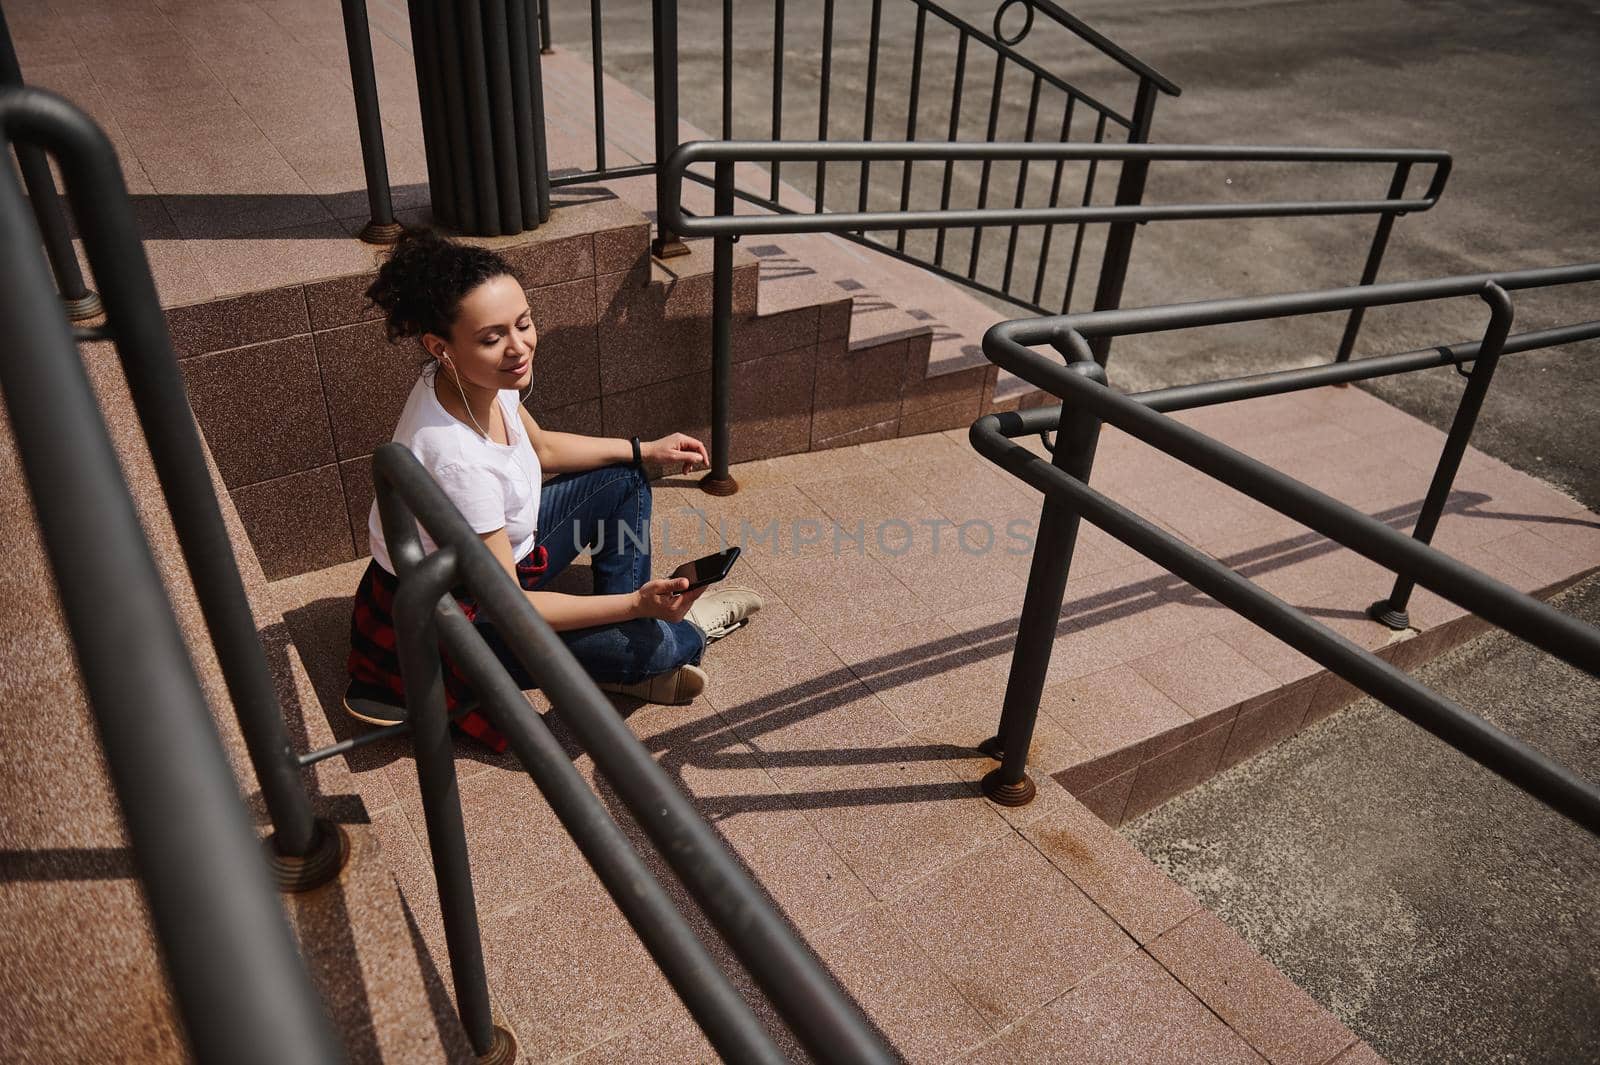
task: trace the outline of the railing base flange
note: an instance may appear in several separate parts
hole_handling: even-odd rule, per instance
[[[266,842],[267,855],[278,890],[283,893],[301,893],[313,890],[335,879],[348,862],[351,847],[349,838],[341,826],[329,821],[318,819],[316,841],[310,853],[303,857],[286,856],[278,853],[270,836]]]
[[[70,323],[77,324],[85,323],[103,315],[104,309],[101,299],[96,292],[88,291],[85,295],[76,299],[63,300],[63,308]]]
[[[1403,609],[1397,609],[1392,606],[1389,600],[1381,600],[1372,604],[1367,611],[1368,616],[1395,631],[1402,631],[1410,628],[1408,612]]]
[[[517,1057],[517,1045],[514,1035],[506,1028],[496,1024],[493,1030],[493,1040],[489,1049],[477,1058],[478,1065],[510,1065]]]
[[[708,494],[716,496],[729,496],[736,493],[739,489],[738,483],[731,475],[719,478],[712,474],[708,474],[699,481],[699,487]]]
[[[385,223],[370,221],[363,228],[358,236],[362,242],[378,245],[391,245],[397,243],[404,233],[404,227],[401,223],[393,221]]]
[[[682,240],[675,237],[667,238],[656,237],[651,241],[651,254],[654,258],[665,259],[687,255],[690,253],[690,249]]]
[[[1036,786],[1028,775],[1024,774],[1019,781],[1012,783],[1001,780],[1003,770],[998,768],[983,776],[981,787],[983,794],[996,804],[1009,807],[1018,807],[1030,803],[1036,795]]]

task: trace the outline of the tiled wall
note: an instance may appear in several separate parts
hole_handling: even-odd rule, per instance
[[[366,522],[371,500],[370,455],[389,435],[425,357],[414,339],[391,345],[363,294],[374,276],[370,272],[169,309],[166,313],[197,420],[270,580],[325,567],[367,554]],[[648,224],[637,214],[623,224],[583,232],[577,215],[497,249],[509,260],[528,293],[539,334],[530,409],[547,428],[597,435],[655,437],[677,429],[709,440],[711,303],[710,246],[701,241],[687,257],[654,263],[648,256]],[[741,255],[735,270],[735,336],[731,404],[734,462],[965,425],[975,417],[984,392],[983,368],[925,382],[927,335],[849,349],[850,298],[756,316],[756,262]]]
[[[424,359],[415,340],[389,345],[377,314],[362,295],[374,276],[368,273],[168,309],[167,316],[196,417],[270,579],[339,563],[366,553],[365,519],[371,499],[370,454],[386,440]],[[596,288],[619,276],[636,275],[646,259],[647,228],[631,224],[617,229],[567,235],[501,249],[528,291],[540,336],[538,355],[539,387],[531,403],[543,425],[583,432],[600,432],[597,323],[612,311],[598,302]]]

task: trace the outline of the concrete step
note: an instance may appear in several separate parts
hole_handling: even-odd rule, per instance
[[[988,377],[968,373],[960,380],[983,410],[1006,409],[1043,400],[1042,394],[1010,374],[991,369],[979,346],[984,330],[1005,317],[964,289],[915,266],[830,234],[794,234],[750,240],[748,249],[761,260],[760,307],[783,309],[814,298],[830,284],[855,297],[849,340],[852,349],[905,338],[925,330],[930,338],[921,376],[928,379],[961,374],[978,366],[991,371]],[[649,160],[655,156],[651,101],[609,75],[605,77],[606,139],[628,159]],[[584,139],[574,143],[570,158],[577,169],[593,164],[592,68],[580,58],[560,48],[544,60],[545,81],[576,109],[574,123]],[[606,183],[620,195],[653,216],[655,197],[651,178]],[[738,187],[766,194],[771,184],[767,170],[744,163],[734,168]],[[713,209],[712,190],[696,182],[685,182],[684,205],[693,212],[708,213]],[[796,186],[782,182],[781,201],[799,211],[810,210],[813,200]],[[680,123],[680,141],[715,139],[705,131],[686,122]],[[762,209],[741,201],[736,204],[737,214],[763,214]],[[953,381],[942,384],[944,395],[952,394]]]
[[[0,499],[17,532],[7,548],[5,594],[0,604],[0,639],[29,653],[11,655],[0,677],[5,706],[39,712],[5,714],[0,729],[0,841],[8,890],[0,892],[0,1001],[4,1001],[7,1054],[19,1060],[184,1061],[188,1057],[129,855],[116,799],[98,754],[98,741],[55,602],[55,586],[31,519],[27,495],[8,432],[0,435]],[[319,815],[342,823],[352,842],[351,860],[338,880],[313,892],[285,898],[285,907],[312,976],[352,1062],[471,1061],[472,1055],[434,967],[414,936],[370,823],[377,806],[351,786],[351,776],[337,764],[324,763],[305,776]],[[265,835],[265,814],[228,698],[115,355],[102,343],[83,350],[125,472],[236,778]],[[266,583],[237,514],[225,495],[224,511],[297,750],[314,743],[317,716],[304,713],[309,684],[281,617],[264,606]]]
[[[1194,1040],[1196,1060],[1375,1060],[1351,1033],[1133,849],[1112,826],[1281,741],[1344,704],[1348,686],[1099,533],[1082,532],[1031,758],[1041,796],[1019,810],[988,805],[972,786],[994,763],[971,750],[994,730],[1030,558],[1026,553],[941,550],[920,533],[902,554],[876,546],[817,560],[783,546],[746,551],[734,579],[761,592],[766,605],[754,624],[707,651],[708,690],[689,707],[617,707],[893,1043],[907,1058],[1055,1060],[1085,1039],[1102,1040],[1113,1060],[1157,1060],[1174,1039]],[[707,1060],[704,1043],[517,765],[462,744],[458,761],[493,988],[530,1056],[584,1060]],[[800,522],[1033,523],[1039,496],[977,457],[954,430],[739,464],[740,494],[714,499],[674,476],[654,484],[658,570],[692,549],[697,528],[779,520],[778,546]],[[1360,615],[1393,576],[1109,429],[1096,460],[1095,482],[1203,550],[1407,670],[1454,645],[1482,625],[1434,596],[1414,599],[1417,631],[1397,637]],[[1183,420],[1402,529],[1413,520],[1441,434],[1357,390],[1326,389],[1186,413]],[[1545,485],[1472,451],[1439,535],[1447,550],[1527,591],[1543,596],[1600,565],[1595,516]],[[338,735],[355,734],[337,710],[348,599],[363,560],[272,585]],[[385,825],[397,876],[436,958],[443,958],[417,804],[403,800],[404,825]],[[351,765],[353,774],[407,784],[413,771],[402,748]],[[1006,927],[1030,934],[995,938],[993,898],[969,890],[1002,867],[1008,880]],[[593,777],[592,762],[573,746],[580,773]],[[1001,989],[994,971],[1024,974]]]

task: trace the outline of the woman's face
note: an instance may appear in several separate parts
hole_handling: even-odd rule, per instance
[[[537,335],[525,295],[515,278],[501,274],[484,282],[463,297],[447,345],[436,345],[450,356],[463,383],[494,390],[526,388],[531,378],[532,364]]]

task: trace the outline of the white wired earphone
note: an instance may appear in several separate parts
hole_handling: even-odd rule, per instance
[[[463,404],[474,427],[484,439],[493,442],[486,430],[477,422],[460,381],[459,374],[447,350],[439,360],[449,366]],[[514,463],[531,490],[532,486],[531,477],[520,462]],[[519,405],[526,402],[532,391],[532,382],[530,376],[530,383],[525,393],[519,393]],[[510,436],[508,425],[507,435]]]
[[[447,350],[440,361],[448,364],[457,385],[458,395],[462,397],[463,404],[475,428],[486,440],[490,440],[489,433],[477,422],[460,381],[459,375]],[[519,392],[519,404],[525,404],[532,391],[533,386],[530,375],[530,383],[526,392]]]

